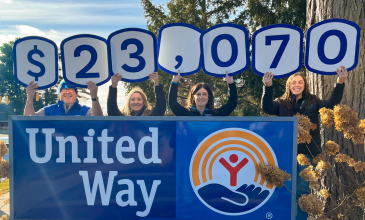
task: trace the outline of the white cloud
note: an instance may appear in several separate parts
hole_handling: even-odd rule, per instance
[[[145,20],[143,16],[143,9],[139,3],[131,4],[120,3],[116,4],[105,3],[101,4],[93,4],[85,3],[83,4],[70,2],[64,3],[44,2],[40,3],[29,1],[16,2],[12,4],[1,5],[0,9],[1,19],[2,22],[9,21],[21,21],[36,22],[40,24],[57,24],[80,25],[78,24],[106,25],[115,23],[134,26],[136,25],[145,25]]]
[[[61,41],[62,41],[64,36],[60,36],[62,35],[57,31],[52,29],[48,31],[43,31],[37,28],[26,25],[15,25],[9,26],[11,25],[4,26],[6,25],[0,25],[0,31],[8,34],[4,34],[0,35],[0,45],[15,39],[16,37],[37,36],[45,37],[54,41],[59,45]]]
[[[13,40],[18,36],[14,35],[0,35],[0,46],[3,44]]]
[[[11,0],[0,0],[0,4],[2,2],[10,4],[14,2]]]
[[[56,39],[59,37],[59,33],[56,31],[52,29],[50,31],[46,32],[40,30],[40,29],[26,25],[15,25],[15,27],[19,32],[21,36],[39,36],[51,39]]]

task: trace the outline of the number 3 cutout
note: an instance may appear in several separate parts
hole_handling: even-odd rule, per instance
[[[82,35],[77,35],[67,38],[61,42],[61,57],[63,69],[63,76],[66,82],[82,88],[87,88],[86,82],[91,81],[95,83],[99,86],[105,83],[110,80],[108,68],[107,49],[106,40],[103,38],[95,35],[85,34],[80,34]]]
[[[274,73],[274,78],[282,78],[290,75],[300,70],[302,66],[303,49],[303,33],[301,29],[295,26],[283,24],[278,24],[276,25],[271,25],[260,29],[253,34],[252,47],[252,68],[255,73],[262,76],[267,72],[271,72]]]
[[[336,75],[336,70],[341,66],[345,66],[349,72],[357,66],[358,60],[360,36],[361,29],[356,23],[342,19],[330,19],[317,23],[309,28],[307,33],[305,65],[307,69],[312,72],[324,75]]]
[[[151,32],[143,29],[135,28],[128,28],[119,30],[110,34],[107,41],[108,47],[108,53],[109,71],[111,75],[118,73],[122,75],[122,81],[129,82],[140,82],[149,79],[149,74],[158,70],[157,65],[157,45],[155,35]]]

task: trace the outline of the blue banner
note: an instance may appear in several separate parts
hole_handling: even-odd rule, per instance
[[[223,120],[209,121],[195,121],[199,118],[175,117],[147,117],[143,120],[139,117],[89,117],[85,120],[75,117],[13,117],[10,121],[11,127],[10,131],[11,147],[10,157],[11,167],[11,219],[186,219],[251,219],[295,219],[295,198],[286,188],[279,188],[267,183],[258,172],[258,164],[263,163],[278,166],[292,176],[293,182],[286,182],[289,188],[295,192],[297,118],[236,118],[232,121]]]

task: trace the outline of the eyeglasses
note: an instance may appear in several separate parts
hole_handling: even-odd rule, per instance
[[[77,92],[73,89],[71,88],[64,88],[66,89],[62,89],[61,92],[66,92],[73,93]]]

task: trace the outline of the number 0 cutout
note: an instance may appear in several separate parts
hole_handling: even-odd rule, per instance
[[[342,19],[330,19],[318,23],[310,27],[307,32],[305,64],[306,68],[312,72],[324,75],[336,75],[336,69],[340,68],[340,66],[345,66],[349,72],[357,66],[358,60],[360,36],[361,29],[356,23]]]
[[[53,86],[57,83],[58,79],[58,52],[57,45],[52,41],[46,38],[35,36],[30,36],[19,39],[15,42],[13,48],[14,72],[14,76],[16,81],[20,84],[25,87],[32,81],[38,84],[38,89],[44,89],[49,88]]]
[[[229,75],[232,76],[240,73],[244,71],[249,67],[250,63],[249,51],[248,32],[242,25],[228,24],[222,24],[216,25],[206,30],[200,37],[201,50],[203,55],[203,63],[202,67],[204,72],[209,75],[217,77],[223,77],[227,74],[224,72],[228,71]]]
[[[64,39],[61,43],[61,57],[63,69],[63,76],[66,82],[82,88],[87,88],[86,82],[91,81],[95,83],[99,86],[105,83],[110,80],[108,68],[107,49],[106,39],[95,35],[85,34],[77,35]]]
[[[141,82],[149,79],[149,74],[158,71],[157,62],[157,41],[155,35],[151,32],[143,29],[135,28],[127,28],[125,29],[119,30],[110,34],[107,41],[108,47],[108,53],[109,71],[111,75],[118,73],[122,75],[122,81],[129,82]]]
[[[300,70],[302,66],[303,52],[303,33],[301,29],[295,26],[283,24],[277,24],[264,27],[255,32],[252,39],[252,68],[255,73],[262,76],[267,72],[271,72],[274,74],[274,78],[282,78],[290,75]]]

